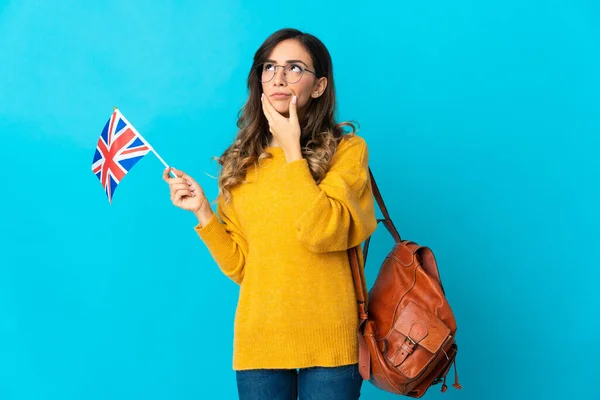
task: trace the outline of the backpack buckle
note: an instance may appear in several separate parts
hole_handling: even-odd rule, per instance
[[[411,342],[413,346],[416,346],[417,344],[411,337],[407,335],[406,338],[407,339]]]

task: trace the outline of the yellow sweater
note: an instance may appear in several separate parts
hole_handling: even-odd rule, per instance
[[[195,229],[224,274],[240,285],[239,297],[234,326],[233,370],[285,368],[289,369],[316,366],[340,366],[358,362],[357,323],[357,304],[347,251],[349,247],[359,246],[359,258],[362,272],[363,261],[360,246],[375,230],[377,225],[368,170],[368,153],[365,139],[352,134],[340,142],[325,178],[318,186],[313,179],[306,159],[287,162],[283,150],[277,146],[266,148],[274,156],[247,170],[245,183],[233,188],[231,202],[227,204],[219,196],[216,214],[203,226],[197,225]]]

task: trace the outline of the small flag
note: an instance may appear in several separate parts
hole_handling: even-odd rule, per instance
[[[100,136],[94,156],[92,166],[93,173],[97,176],[105,191],[109,201],[112,205],[112,199],[117,186],[124,177],[140,159],[153,149],[136,130],[125,118],[116,107],[111,116],[104,127]]]

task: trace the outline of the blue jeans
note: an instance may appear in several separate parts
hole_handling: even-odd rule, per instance
[[[299,400],[355,400],[359,399],[363,380],[359,373],[357,364],[338,367],[315,367],[300,369],[269,369],[236,371],[236,376],[239,398],[241,400],[295,400],[299,398]]]

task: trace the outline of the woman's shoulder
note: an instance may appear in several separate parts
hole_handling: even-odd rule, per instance
[[[366,140],[361,136],[360,136],[356,133],[348,133],[343,135],[341,140],[338,146],[341,147],[342,145],[347,146],[361,146],[366,147]]]
[[[367,144],[365,139],[355,133],[345,134],[340,141],[334,157],[339,158],[359,160],[363,158],[367,151]]]

